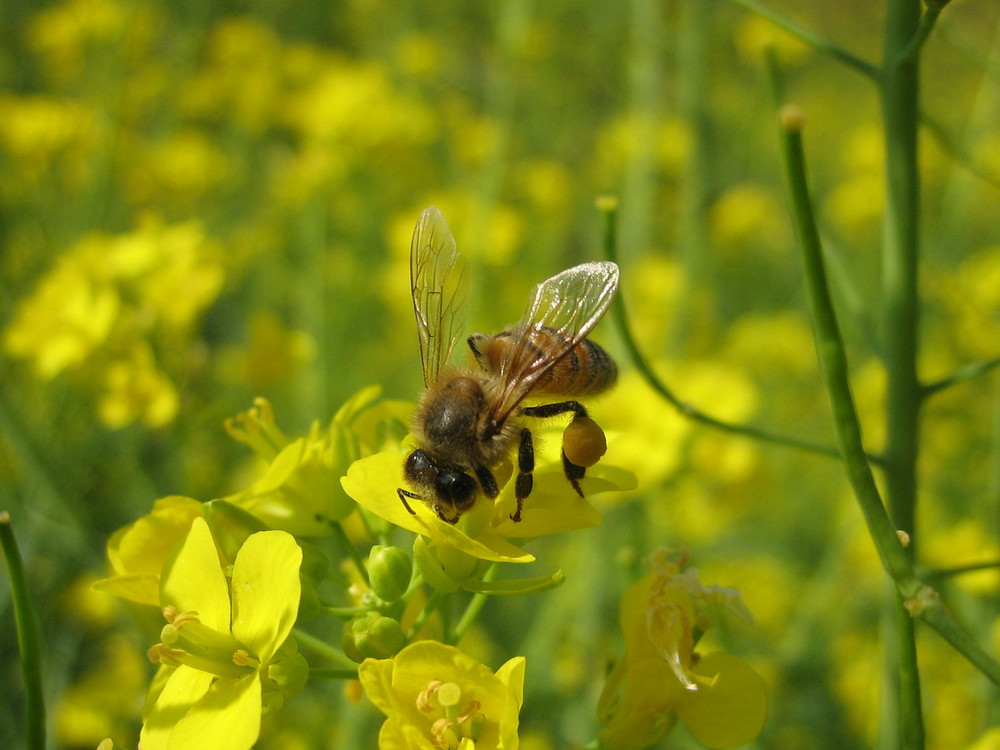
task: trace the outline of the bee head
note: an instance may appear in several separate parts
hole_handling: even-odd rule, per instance
[[[438,467],[424,450],[418,449],[409,454],[404,467],[404,473],[407,479],[416,486],[431,489],[439,505],[454,510],[458,515],[471,508],[475,501],[478,487],[475,480],[468,474],[460,470],[448,468],[443,469]]]
[[[441,470],[438,474],[435,484],[435,493],[439,500],[445,501],[459,513],[469,509],[475,501],[477,490],[476,482],[471,476],[463,472],[452,470]]]

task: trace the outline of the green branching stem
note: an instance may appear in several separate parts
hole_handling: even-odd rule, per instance
[[[995,570],[1000,568],[1000,560],[994,560],[952,567],[931,569],[921,574],[921,578],[926,582],[933,582],[953,578],[967,574],[988,570]]]
[[[771,22],[792,36],[802,41],[817,51],[828,55],[872,80],[877,80],[880,70],[874,65],[848,52],[831,41],[811,30],[798,24],[753,0],[729,0],[733,3]]]
[[[786,106],[781,112],[783,157],[794,225],[804,260],[806,284],[816,340],[817,354],[831,404],[838,447],[883,565],[909,596],[915,595],[921,587],[882,502],[863,445],[861,430],[849,384],[847,357],[829,290],[818,231],[815,222],[807,186],[801,136],[802,114],[796,107]]]
[[[940,5],[929,5],[921,17],[919,25],[910,41],[901,52],[899,58],[899,62],[912,62],[916,60],[923,46],[929,37],[944,6]]]
[[[4,510],[0,515],[0,546],[2,546],[7,568],[22,665],[22,672],[25,689],[25,747],[29,750],[45,750],[45,710],[42,681],[41,647],[38,623],[31,600],[22,560],[10,522],[10,514]]]
[[[968,364],[958,369],[951,374],[939,380],[924,384],[922,388],[922,397],[925,399],[941,391],[959,383],[981,376],[1000,366],[1000,357],[984,361]]]
[[[849,383],[846,352],[828,287],[819,236],[808,191],[801,136],[802,116],[796,107],[785,107],[782,112],[781,140],[793,222],[804,261],[806,284],[815,334],[818,358],[830,401],[837,441],[851,484],[883,566],[894,582],[905,612],[912,618],[918,616],[930,625],[995,683],[1000,686],[1000,664],[989,657],[947,613],[932,590],[919,580],[882,501],[863,447],[861,428]]]
[[[912,560],[918,538],[916,531],[917,465],[919,450],[921,391],[917,370],[919,314],[920,206],[920,179],[918,157],[919,89],[919,44],[913,45],[921,36],[921,6],[919,0],[889,0],[886,7],[883,65],[879,82],[884,125],[886,204],[884,224],[882,296],[883,349],[886,374],[886,431],[884,479],[888,513],[895,528],[908,532],[912,541],[906,555]],[[899,679],[891,693],[898,696],[898,722],[901,746],[920,750],[925,744],[914,619],[904,606],[905,594],[896,601],[894,616],[897,641],[896,653],[886,652],[896,665],[887,664],[887,675]]]
[[[633,364],[652,389],[674,407],[681,415],[694,421],[719,430],[771,443],[805,450],[833,457],[840,455],[834,447],[775,433],[753,426],[726,422],[706,414],[691,404],[682,400],[656,373],[639,348],[631,329],[623,292],[619,289],[612,307],[612,314],[619,334]],[[611,198],[603,198],[599,203],[604,222],[604,252],[608,259],[617,262],[617,202]]]

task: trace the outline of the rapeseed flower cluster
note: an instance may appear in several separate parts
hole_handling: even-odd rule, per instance
[[[745,662],[734,656],[722,653],[699,654],[694,650],[703,634],[714,626],[712,608],[749,621],[750,615],[736,590],[700,584],[695,569],[683,570],[683,556],[670,556],[662,550],[650,559],[651,572],[628,589],[621,603],[620,624],[624,637],[626,654],[609,675],[598,709],[603,727],[600,738],[606,747],[624,750],[648,748],[659,742],[680,719],[699,742],[710,748],[734,748],[746,744],[761,732],[766,714],[767,696],[763,680]]]
[[[40,280],[33,293],[21,302],[16,316],[4,332],[3,347],[8,355],[29,360],[40,378],[51,379],[67,371],[78,372],[98,395],[98,414],[108,427],[122,427],[139,419],[156,428],[173,420],[178,410],[177,386],[165,369],[176,364],[160,362],[151,346],[151,339],[185,340],[208,305],[216,299],[225,278],[218,247],[196,222],[170,225],[151,214],[131,233],[114,236],[99,234],[82,239],[57,261]]]
[[[395,489],[406,484],[402,471],[407,445],[395,427],[412,407],[380,399],[378,389],[368,387],[344,404],[325,429],[315,424],[306,437],[289,438],[277,424],[272,406],[264,400],[226,424],[229,435],[251,447],[264,464],[259,478],[242,491],[207,503],[180,496],[158,499],[151,513],[117,532],[107,545],[113,575],[94,584],[98,589],[161,611],[167,622],[148,655],[160,667],[146,695],[141,747],[176,750],[208,744],[221,750],[250,748],[261,734],[261,716],[278,710],[305,686],[310,662],[299,652],[293,630],[325,614],[345,618],[341,653],[332,644],[318,647],[346,663],[361,662],[356,674],[370,701],[387,716],[379,738],[379,747],[518,748],[518,716],[524,700],[525,657],[514,657],[494,672],[447,640],[461,638],[471,621],[449,636],[446,622],[433,627],[443,597],[465,590],[477,596],[518,596],[558,586],[563,574],[495,581],[487,565],[507,562],[525,565],[536,558],[523,547],[524,540],[599,525],[600,512],[568,486],[554,448],[539,450],[535,488],[519,525],[509,519],[514,506],[509,470],[497,472],[502,492],[494,503],[481,501],[456,524],[445,522],[420,501],[412,514],[400,501]],[[704,601],[721,601],[741,612],[736,593],[699,588],[695,579],[664,559],[659,564],[657,590],[678,586],[690,597],[688,631],[664,630],[668,693],[678,678],[689,688],[702,679],[704,695],[717,695],[718,673],[699,671],[690,651],[695,609],[698,627],[705,627]],[[333,579],[307,539],[338,534],[347,544],[368,544],[376,522],[414,533],[412,557],[398,546],[373,544],[367,564],[356,557],[338,606],[325,603]],[[587,496],[633,487],[631,474],[615,467],[597,465],[581,483]],[[724,670],[727,694],[739,701],[744,690],[759,690]],[[628,644],[639,632],[625,613],[640,604],[624,605],[622,623]],[[703,720],[709,727],[715,720],[709,711]],[[313,650],[316,638],[302,634]]]

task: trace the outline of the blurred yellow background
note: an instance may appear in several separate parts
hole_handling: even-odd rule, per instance
[[[833,445],[827,401],[820,384],[780,170],[775,113],[764,70],[765,48],[778,55],[786,98],[804,107],[810,172],[870,451],[881,449],[883,381],[877,321],[883,208],[883,139],[876,91],[864,77],[732,2],[697,0],[435,2],[368,0],[234,3],[151,0],[10,1],[0,24],[0,507],[11,509],[31,574],[46,641],[46,687],[59,747],[89,748],[107,735],[134,746],[147,665],[148,631],[87,585],[103,572],[107,536],[170,493],[210,500],[244,486],[251,458],[220,426],[259,395],[269,398],[286,433],[301,435],[364,385],[378,383],[388,398],[415,399],[422,383],[407,280],[410,232],[422,207],[439,205],[473,267],[472,327],[489,333],[519,318],[532,285],[572,264],[602,257],[599,195],[619,198],[622,287],[640,347],[680,397],[720,419]],[[879,615],[888,587],[838,461],[817,453],[758,442],[696,425],[658,398],[632,367],[608,320],[593,335],[620,360],[621,384],[591,409],[611,437],[607,461],[636,472],[640,489],[602,504],[604,527],[543,542],[549,565],[567,572],[566,586],[536,599],[490,602],[468,648],[495,667],[515,653],[529,658],[521,746],[534,750],[580,746],[595,733],[594,705],[614,646],[615,610],[635,560],[658,546],[688,548],[704,582],[740,588],[757,625],[716,636],[766,676],[772,711],[759,748],[874,748],[882,698]],[[924,52],[922,149],[924,250],[921,372],[930,382],[1000,351],[1000,6],[987,0],[958,0],[946,9]],[[995,374],[957,384],[928,400],[923,423],[919,561],[930,569],[996,561],[1000,555],[1000,412]],[[920,633],[929,748],[968,748],[1000,721],[996,690],[932,633]],[[378,716],[334,684],[311,688],[266,725],[261,748],[371,747]],[[880,57],[881,3],[772,0],[768,6],[873,63]],[[999,635],[996,567],[939,581],[952,611],[995,653]],[[0,747],[17,747],[22,729],[19,665],[5,578],[0,593]],[[995,733],[974,747],[1000,748]]]

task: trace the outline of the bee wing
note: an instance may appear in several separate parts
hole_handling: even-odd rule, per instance
[[[536,286],[531,296],[524,316],[512,330],[514,340],[509,348],[507,358],[500,363],[498,378],[501,384],[499,396],[494,402],[491,415],[496,421],[503,421],[530,392],[544,375],[586,337],[607,311],[616,292],[619,280],[619,268],[614,262],[601,261],[585,263],[563,271]],[[562,334],[560,346],[554,349],[542,350],[533,343],[534,333],[541,328],[554,329]]]
[[[467,279],[467,267],[464,257],[457,252],[455,240],[442,213],[432,205],[422,211],[416,225],[411,243],[410,262],[411,291],[417,327],[424,381],[428,386],[435,381],[444,363],[448,360],[458,338],[465,327]]]

